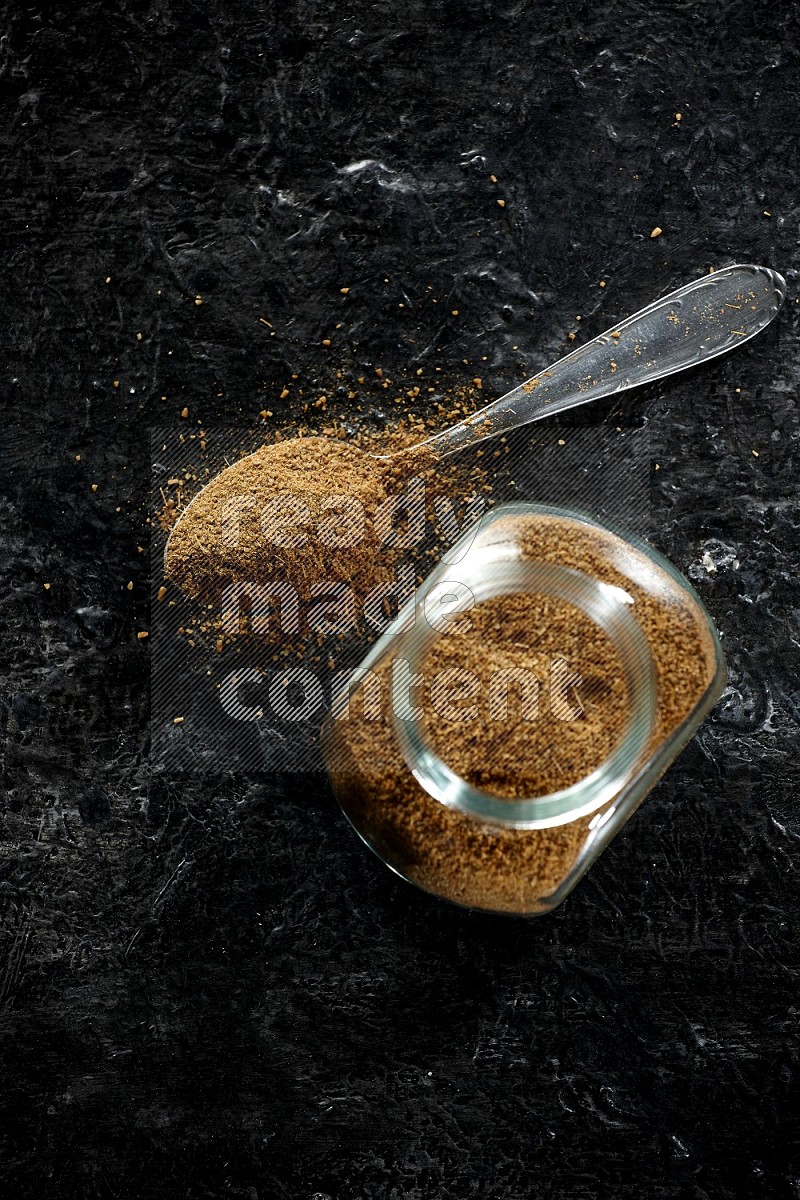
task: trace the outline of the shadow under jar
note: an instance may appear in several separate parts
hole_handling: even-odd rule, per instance
[[[550,912],[568,894],[691,737],[722,691],[726,676],[723,653],[711,619],[690,584],[648,542],[613,531],[584,513],[517,503],[499,507],[459,540],[387,629],[335,700],[323,728],[323,749],[334,792],[355,830],[391,869],[421,888],[461,905],[494,912],[534,915]]]

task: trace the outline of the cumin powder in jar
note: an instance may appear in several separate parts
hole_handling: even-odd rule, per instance
[[[330,780],[346,815],[367,844],[397,873],[428,891],[462,905],[491,911],[534,915],[552,910],[569,892],[691,736],[723,688],[724,658],[710,618],[687,582],[646,542],[620,535],[582,514],[532,505],[498,507],[449,557],[456,565],[440,564],[364,661],[347,691],[338,696],[322,733]]]

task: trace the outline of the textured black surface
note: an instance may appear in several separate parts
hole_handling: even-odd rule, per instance
[[[2,1177],[14,1197],[454,1198],[798,1197],[798,918],[798,436],[798,19],[796,6],[524,3],[155,3],[74,6],[3,5],[0,26],[4,260],[0,719],[3,735]],[[569,329],[595,334],[626,312],[717,264],[761,260],[786,272],[791,292],[780,320],[753,344],[702,371],[575,419],[650,428],[654,540],[693,579],[723,631],[732,682],[715,715],[572,897],[552,917],[530,924],[459,913],[404,887],[362,851],[317,778],[217,784],[149,777],[147,736],[149,587],[147,505],[149,425],[239,420],[252,427],[265,405],[281,420],[295,411],[276,395],[294,372],[310,391],[335,388],[335,366],[472,378],[477,360],[489,396],[565,350]]]

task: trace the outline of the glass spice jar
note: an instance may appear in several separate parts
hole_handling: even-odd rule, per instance
[[[421,888],[461,905],[486,911],[535,915],[553,910],[568,894],[692,736],[722,691],[726,676],[723,652],[711,619],[691,586],[662,555],[642,539],[616,532],[586,514],[539,505],[501,505],[461,537],[395,619],[337,695],[322,730],[323,753],[335,794],[354,829],[392,870]]]

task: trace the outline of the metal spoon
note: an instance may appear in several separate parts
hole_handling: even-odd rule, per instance
[[[645,307],[457,424],[413,446],[411,453],[422,449],[444,457],[495,436],[587,402],[662,378],[709,360],[739,346],[765,328],[777,314],[785,297],[785,278],[770,268],[747,264],[730,266],[702,277]],[[181,522],[205,488],[194,496],[180,515]],[[382,461],[393,459],[396,455],[371,455]],[[169,553],[171,533],[165,548],[165,562]],[[404,458],[411,452],[407,449],[399,452]]]
[[[730,266],[695,280],[638,311],[461,422],[416,445],[443,457],[505,432],[590,401],[647,383],[710,360],[739,346],[765,328],[777,314],[785,297],[786,281],[778,272],[766,267],[747,264]]]

